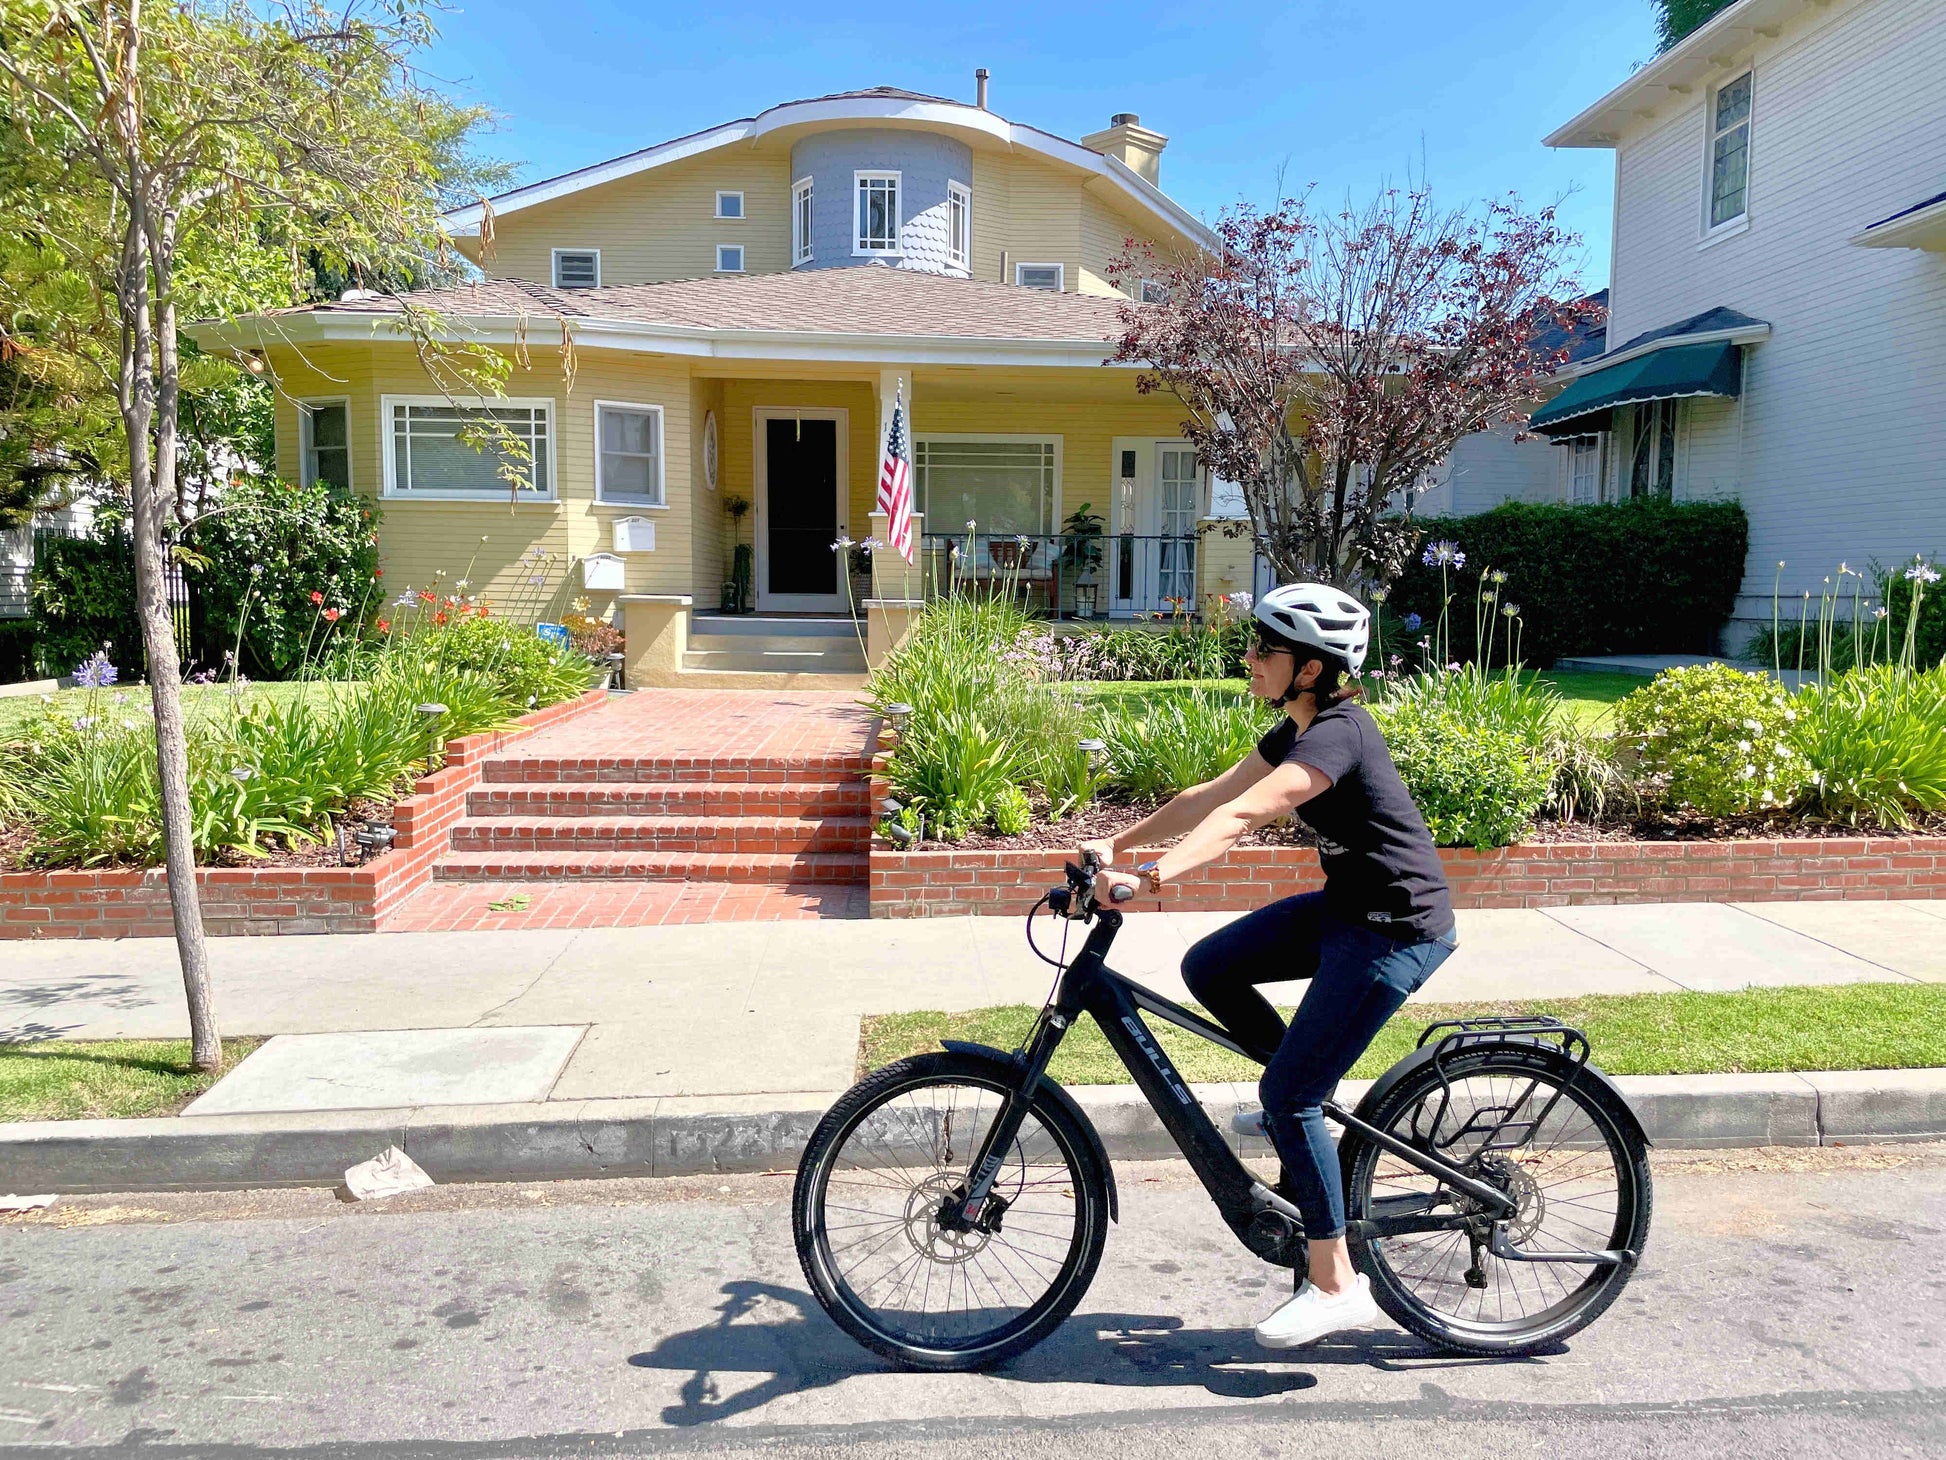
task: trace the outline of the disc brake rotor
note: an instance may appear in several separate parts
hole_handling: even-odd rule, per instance
[[[934,1262],[956,1264],[968,1261],[983,1251],[989,1241],[990,1233],[977,1227],[960,1230],[947,1229],[939,1220],[942,1210],[964,1200],[963,1178],[941,1171],[929,1177],[914,1188],[907,1200],[904,1217],[905,1234],[911,1247]]]

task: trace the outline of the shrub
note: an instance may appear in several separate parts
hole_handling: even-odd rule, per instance
[[[1466,555],[1469,568],[1499,568],[1509,575],[1507,593],[1522,605],[1526,661],[1545,665],[1564,655],[1627,652],[1709,652],[1730,613],[1743,576],[1749,525],[1739,503],[1673,503],[1650,498],[1602,505],[1510,504],[1471,517],[1419,520],[1427,539],[1452,540]],[[1388,619],[1416,612],[1428,626],[1438,620],[1445,592],[1439,570],[1414,559],[1389,592]],[[1476,658],[1470,614],[1462,600],[1452,628],[1454,657]]]
[[[374,501],[319,483],[303,488],[268,477],[249,476],[232,481],[223,491],[220,508],[197,522],[189,543],[204,561],[192,578],[201,620],[201,659],[214,664],[241,639],[240,658],[245,672],[265,679],[294,676],[319,628],[312,592],[346,615],[336,632],[353,633],[375,614],[384,597],[378,587],[377,528],[380,510]]]
[[[909,721],[888,767],[888,777],[898,799],[923,810],[942,838],[956,841],[969,827],[986,822],[999,795],[1014,787],[1021,756],[1018,742],[973,711],[956,710]]]
[[[1547,797],[1554,774],[1519,733],[1504,727],[1472,721],[1436,700],[1403,700],[1375,711],[1394,761],[1437,843],[1443,846],[1469,845],[1482,850],[1511,843],[1532,820]]]
[[[1417,705],[1465,723],[1490,727],[1519,738],[1551,775],[1543,808],[1568,821],[1584,811],[1598,818],[1621,783],[1606,743],[1578,722],[1555,687],[1521,671],[1483,672],[1473,665],[1457,670],[1438,670],[1376,680],[1379,706]]]
[[[1946,809],[1946,668],[1917,671],[1882,665],[1834,677],[1822,687],[1807,687],[1791,701],[1797,717],[1791,729],[1793,742],[1808,763],[1810,774],[1809,801],[1827,815],[1854,825],[1867,822],[1898,828],[1910,826],[1914,812],[1935,813]]]
[[[1113,784],[1137,797],[1164,797],[1214,778],[1249,754],[1275,718],[1272,711],[1250,698],[1200,691],[1136,706],[1114,705],[1103,714],[1102,737],[1107,743],[1108,774]]]
[[[1715,664],[1668,670],[1621,701],[1616,710],[1619,737],[1631,745],[1649,789],[1668,804],[1719,817],[1793,804],[1805,789],[1810,772],[1791,731],[1798,714],[1783,689],[1771,678]]]
[[[135,604],[133,552],[129,538],[113,519],[98,524],[95,536],[79,538],[38,537],[30,603],[36,665],[41,677],[69,676],[77,664],[108,644],[112,659],[132,670],[146,662]]]
[[[396,635],[387,651],[388,658],[425,661],[441,673],[469,672],[480,676],[496,696],[519,712],[578,696],[593,683],[594,671],[588,660],[573,650],[544,640],[534,630],[478,613],[456,615],[443,624],[425,620]]]

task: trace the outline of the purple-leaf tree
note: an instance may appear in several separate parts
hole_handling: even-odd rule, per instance
[[[1161,281],[1167,296],[1155,304],[1127,304],[1114,361],[1141,365],[1140,390],[1172,392],[1187,412],[1181,428],[1211,473],[1240,487],[1257,547],[1283,581],[1317,579],[1355,588],[1388,582],[1401,570],[1417,536],[1408,515],[1397,509],[1405,490],[1442,462],[1463,436],[1525,417],[1567,354],[1536,343],[1546,331],[1582,328],[1598,319],[1599,307],[1583,299],[1569,265],[1579,240],[1558,225],[1552,208],[1529,212],[1510,199],[1476,212],[1439,212],[1424,188],[1385,191],[1363,211],[1323,212],[1304,197],[1285,198],[1267,212],[1244,204],[1227,212],[1216,228],[1220,246],[1197,259],[1168,261],[1131,246],[1110,270],[1115,279]]]

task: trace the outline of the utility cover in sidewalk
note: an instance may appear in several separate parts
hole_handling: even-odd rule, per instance
[[[583,1025],[362,1032],[279,1036],[271,1039],[184,1111],[184,1116],[531,1102],[544,1100],[584,1032]]]

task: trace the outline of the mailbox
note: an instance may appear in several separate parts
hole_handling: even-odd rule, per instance
[[[595,553],[582,558],[582,572],[584,588],[596,592],[619,592],[625,588],[625,564],[623,558],[607,553]]]

